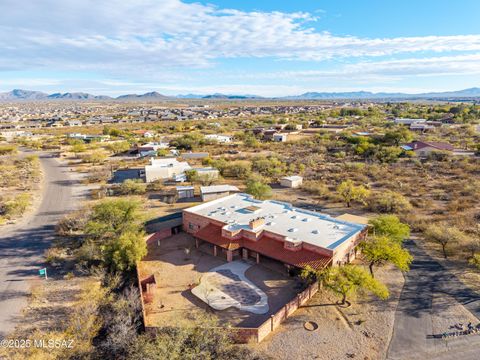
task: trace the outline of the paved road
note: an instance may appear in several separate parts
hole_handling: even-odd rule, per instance
[[[40,159],[45,176],[44,188],[40,205],[36,213],[25,222],[17,225],[9,226],[0,229],[0,339],[14,328],[21,310],[26,304],[26,297],[29,293],[29,287],[32,281],[38,281],[38,269],[43,266],[43,255],[46,248],[48,248],[54,234],[54,226],[63,215],[75,207],[79,198],[83,195],[75,187],[76,181],[71,180],[69,168],[61,165],[58,161],[49,154],[41,154]]]
[[[461,304],[480,320],[480,296],[461,283],[458,278],[447,271],[442,265],[432,258],[424,251],[415,245],[414,241],[408,241],[406,245],[414,257],[410,272],[406,274],[405,282],[399,302],[395,317],[394,330],[387,357],[389,359],[453,359],[458,357],[463,360],[478,360],[480,356],[480,335],[467,336],[446,342],[442,339],[432,338],[433,333],[432,324],[432,315],[441,316],[442,308],[432,307],[432,300],[434,295],[449,295],[457,302]]]

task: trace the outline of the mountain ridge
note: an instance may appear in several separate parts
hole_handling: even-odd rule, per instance
[[[225,94],[218,93],[202,95],[192,93],[184,95],[169,96],[161,94],[155,91],[142,94],[127,94],[114,97],[103,95],[94,95],[82,92],[72,92],[48,94],[40,91],[17,89],[7,92],[0,92],[0,101],[13,101],[17,100],[34,101],[61,100],[159,100],[201,99],[210,100],[258,100],[263,99],[286,100],[354,100],[403,99],[407,100],[420,99],[443,99],[480,98],[480,87],[473,87],[456,91],[417,93],[419,94],[395,92],[376,92],[362,91],[340,92],[308,92],[298,95],[278,97],[263,97],[255,95],[247,95]]]

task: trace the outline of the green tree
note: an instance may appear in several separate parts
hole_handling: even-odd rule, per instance
[[[85,232],[88,236],[90,238],[98,240],[101,239],[109,239],[120,236],[123,233],[128,231],[139,232],[141,229],[141,217],[139,213],[139,203],[130,199],[108,199],[102,201],[94,206],[87,222]]]
[[[444,258],[447,259],[447,245],[457,243],[466,242],[467,238],[466,234],[457,228],[445,222],[440,223],[431,225],[426,229],[425,234],[426,237],[441,245]]]
[[[146,191],[146,185],[142,180],[138,179],[126,179],[124,182],[119,185],[116,192],[121,195],[140,195],[145,193]]]
[[[408,271],[411,263],[413,259],[408,250],[402,248],[401,243],[395,241],[386,236],[375,236],[361,243],[361,248],[365,259],[369,264],[370,274],[374,277],[373,267],[382,265],[386,263],[391,263],[399,269],[404,272]]]
[[[123,153],[127,151],[131,148],[129,143],[126,141],[117,141],[107,144],[106,148],[110,151],[114,153],[114,154],[118,154]]]
[[[198,181],[199,177],[198,176],[198,171],[194,169],[188,169],[190,170],[186,170],[185,173],[188,182],[193,183]]]
[[[147,247],[143,232],[138,232],[129,230],[124,232],[118,237],[111,239],[103,248],[104,260],[108,266],[117,271],[131,270],[135,267],[137,262],[141,260],[147,253]]]
[[[253,178],[252,178],[248,180],[247,181],[246,186],[247,184],[246,191],[247,193],[252,195],[257,199],[262,199],[260,200],[266,199],[270,197],[272,193],[272,190],[270,186],[257,179]]]
[[[401,243],[410,236],[410,227],[406,224],[402,223],[399,218],[395,215],[391,214],[384,214],[386,215],[381,215],[369,221],[370,225],[372,225],[372,233],[376,236],[386,236],[395,241]]]
[[[352,295],[360,291],[367,291],[382,299],[387,299],[389,296],[389,292],[385,285],[372,277],[367,271],[360,267],[355,265],[348,264],[343,266],[332,267],[324,271],[320,276],[323,282],[326,287],[342,297],[341,303],[343,304],[347,303],[347,296]]]
[[[350,207],[352,202],[355,201],[364,204],[370,193],[368,189],[361,185],[355,186],[352,180],[346,180],[337,186],[337,192],[343,200],[348,208]]]
[[[404,128],[403,126],[398,129],[389,131],[386,132],[384,136],[384,141],[389,144],[397,146],[404,143],[408,143],[412,141],[413,140],[413,136],[412,132],[405,127]]]

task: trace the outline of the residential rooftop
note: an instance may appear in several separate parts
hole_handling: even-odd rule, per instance
[[[231,231],[242,230],[257,232],[264,230],[280,235],[293,242],[304,242],[319,247],[333,250],[345,241],[363,230],[366,225],[346,221],[333,218],[329,215],[294,207],[288,203],[272,200],[261,201],[253,198],[249,194],[237,193],[184,210],[204,217],[224,223],[226,229]],[[251,229],[250,222],[259,218],[265,219],[258,227]]]

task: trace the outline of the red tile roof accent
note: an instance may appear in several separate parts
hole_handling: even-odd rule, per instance
[[[273,238],[263,235],[259,240],[255,241],[247,239],[243,239],[242,246],[246,248],[257,252],[261,254],[282,262],[301,268],[308,266],[312,267],[313,269],[320,270],[326,267],[331,260],[331,258],[309,250],[303,249],[296,251],[289,250],[284,248],[284,243]]]
[[[302,249],[298,251],[292,251],[284,248],[284,243],[268,236],[264,235],[258,240],[254,241],[244,238],[233,240],[223,237],[221,227],[213,224],[210,224],[196,232],[195,236],[200,239],[229,250],[235,250],[241,247],[257,252],[263,255],[282,262],[288,264],[301,268],[308,266],[318,270],[325,268],[330,263],[331,258],[306,249]]]
[[[195,235],[198,239],[204,240],[213,244],[219,246],[228,250],[235,250],[241,247],[239,240],[233,240],[226,238],[222,236],[222,228],[219,226],[213,224],[209,224],[198,231]]]

